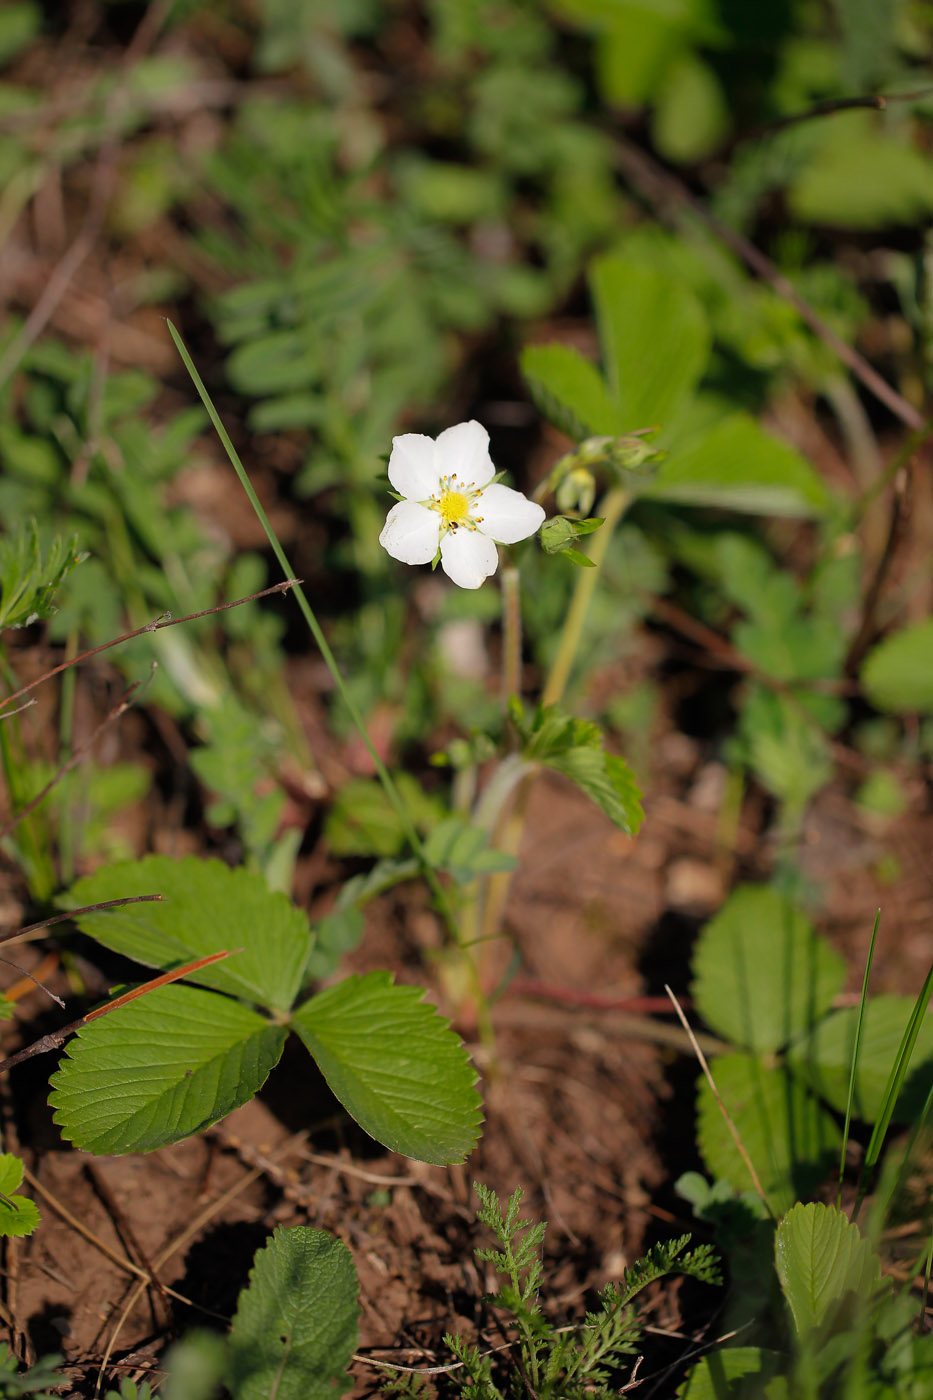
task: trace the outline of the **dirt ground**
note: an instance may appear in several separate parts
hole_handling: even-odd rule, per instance
[[[109,1385],[120,1376],[157,1378],[166,1343],[193,1325],[221,1326],[231,1314],[256,1250],[275,1224],[308,1224],[332,1231],[350,1246],[361,1281],[360,1349],[353,1396],[376,1395],[383,1375],[376,1360],[420,1368],[444,1364],[446,1330],[499,1341],[485,1326],[478,1300],[489,1284],[472,1253],[479,1242],[470,1183],[477,1178],[505,1196],[521,1183],[529,1215],[547,1220],[547,1305],[561,1321],[581,1316],[596,1288],[617,1277],[653,1237],[694,1227],[679,1215],[673,1180],[692,1166],[692,1061],[659,996],[665,982],[688,997],[690,944],[700,923],[720,904],[727,881],[765,876],[773,859],[763,804],[749,798],[731,852],[716,844],[722,770],[704,742],[669,729],[653,737],[643,834],[628,841],[558,776],[539,778],[506,919],[522,958],[520,971],[495,1007],[498,1064],[471,1043],[483,1080],[486,1119],[481,1143],[467,1164],[444,1171],[381,1151],[345,1118],[302,1052],[287,1053],[258,1098],[203,1136],[146,1156],[95,1158],[62,1144],[45,1104],[48,1059],[35,1059],[13,1073],[2,1091],[6,1147],[23,1153],[44,1224],[30,1239],[6,1242],[4,1319],[21,1356],[61,1350],[76,1395],[91,1394],[102,1364]],[[929,846],[932,818],[914,811],[880,833],[860,822],[840,780],[814,804],[804,853],[826,894],[821,926],[849,959],[854,987],[869,933],[866,912],[883,905],[885,930],[876,970],[877,989],[910,992],[926,967],[933,872],[919,856]],[[433,919],[420,889],[411,885],[369,907],[365,940],[349,962],[354,971],[383,966],[443,997],[432,971]],[[640,1394],[673,1395],[677,1360],[716,1335],[715,1302],[694,1300],[682,1310],[677,1287],[657,1294]],[[48,1029],[46,1012],[35,991],[19,1003],[23,1019],[5,1033],[6,1053]],[[882,851],[895,855],[906,873],[894,890],[880,887],[870,872]],[[50,987],[67,993],[65,976],[45,969]],[[33,945],[20,950],[34,971],[42,953]]]

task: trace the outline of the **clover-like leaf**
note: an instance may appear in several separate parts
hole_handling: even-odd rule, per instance
[[[323,1231],[307,1227],[279,1228],[255,1257],[248,1287],[241,1293],[230,1333],[230,1387],[234,1400],[329,1400],[342,1394],[351,1382],[346,1371],[357,1342],[357,1277],[352,1258],[346,1246]]]
[[[389,972],[377,971],[361,976],[355,975],[311,998],[294,1012],[291,1024],[313,1057],[334,1094],[365,1131],[389,1149],[436,1165],[463,1161],[477,1141],[482,1110],[475,1086],[476,1075],[460,1040],[434,1007],[423,1001],[423,988],[394,985]]]
[[[295,1000],[313,940],[306,917],[285,895],[270,890],[261,876],[244,869],[231,869],[221,861],[190,856],[177,860],[164,856],[150,856],[141,860],[104,867],[72,887],[66,898],[71,908],[139,894],[162,894],[162,901],[133,904],[76,916],[82,930],[106,946],[145,965],[167,969],[226,948],[231,957],[191,975],[194,981],[286,1013]]]
[[[104,1154],[151,1151],[201,1130],[249,1100],[257,1092],[280,1057],[287,1032],[240,1003],[212,992],[183,985],[171,985],[158,989],[84,1026],[67,1048],[66,1056],[51,1080],[50,1103],[63,1134],[78,1148]]]

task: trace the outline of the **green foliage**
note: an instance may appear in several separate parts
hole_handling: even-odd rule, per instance
[[[880,709],[900,714],[920,713],[933,715],[933,619],[928,618],[891,633],[867,654],[861,670],[861,682],[870,701]]]
[[[777,1273],[799,1338],[816,1331],[825,1337],[839,1323],[839,1311],[843,1305],[861,1304],[871,1306],[883,1291],[880,1259],[854,1223],[836,1208],[817,1203],[797,1204],[782,1220],[775,1233],[775,1256]]]
[[[266,570],[260,557],[243,553],[234,561],[230,542],[207,530],[173,498],[173,482],[190,463],[193,440],[204,419],[200,409],[188,409],[154,429],[150,420],[159,385],[145,373],[123,372],[101,379],[94,357],[46,340],[33,347],[23,359],[15,397],[0,387],[0,401],[6,410],[0,432],[0,525],[9,535],[0,547],[0,610],[7,626],[52,614],[51,596],[78,560],[88,560],[69,581],[50,627],[52,640],[75,643],[80,635],[94,646],[114,639],[127,625],[141,627],[164,614],[175,617],[207,608],[264,586]],[[309,763],[288,692],[282,681],[281,625],[274,615],[252,608],[142,636],[113,651],[113,661],[132,682],[148,675],[154,658],[160,663],[147,688],[147,698],[192,727],[201,745],[192,755],[192,767],[216,796],[208,816],[219,825],[238,824],[252,861],[263,870],[274,865],[283,797],[269,782],[288,742],[291,762]],[[49,529],[62,532],[46,552],[38,543]],[[31,516],[42,522],[42,530],[20,524]]]
[[[504,1207],[489,1187],[473,1183],[480,1202],[478,1218],[493,1234],[501,1248],[480,1248],[475,1252],[505,1280],[487,1300],[517,1333],[516,1353],[506,1364],[462,1338],[448,1336],[446,1340],[463,1367],[450,1377],[467,1400],[496,1400],[530,1390],[541,1400],[580,1400],[591,1395],[603,1400],[618,1393],[615,1375],[626,1359],[639,1351],[643,1333],[637,1299],[647,1286],[675,1272],[715,1285],[721,1281],[712,1249],[705,1244],[685,1253],[689,1235],[657,1245],[625,1272],[620,1284],[610,1284],[599,1293],[599,1307],[575,1327],[558,1328],[547,1319],[540,1297],[542,1278],[542,1251],[546,1225],[518,1217],[522,1191],[518,1187]]]
[[[40,1212],[35,1202],[27,1197],[15,1195],[22,1183],[24,1170],[22,1161],[13,1155],[0,1153],[0,1236],[25,1236],[31,1234],[40,1223]]]
[[[716,1084],[776,1213],[785,1210],[820,1184],[837,1150],[841,1135],[831,1111],[845,1114],[858,1008],[832,1011],[832,1002],[842,983],[845,965],[794,906],[772,888],[739,887],[701,932],[693,956],[693,997],[711,1028],[748,1053],[722,1055],[712,1063]],[[913,1121],[924,1104],[933,1060],[933,1015],[913,1016],[915,1005],[907,998],[877,997],[867,1002],[855,1076],[855,1115],[874,1124],[888,1100],[891,1066],[905,1057],[890,1109],[898,1121]],[[704,1077],[698,1080],[698,1144],[710,1171],[736,1190],[748,1191],[750,1175]],[[905,1027],[912,1023],[916,1040],[903,1053]]]
[[[636,834],[643,818],[639,790],[632,771],[622,758],[605,750],[602,731],[595,722],[573,719],[555,706],[538,706],[529,722],[517,700],[510,705],[510,714],[523,740],[525,757],[530,761],[559,772],[567,777],[599,807],[613,823],[629,835]]]
[[[67,897],[72,908],[135,893],[161,893],[163,899],[77,916],[82,929],[113,949],[156,967],[171,968],[226,948],[232,956],[190,975],[201,986],[171,985],[152,992],[82,1026],[52,1081],[51,1101],[62,1130],[75,1143],[97,1152],[149,1151],[200,1130],[254,1096],[279,1059],[289,1028],[296,1032],[351,1115],[387,1146],[436,1163],[463,1159],[477,1140],[480,1115],[474,1075],[459,1039],[415,987],[394,986],[388,972],[350,978],[296,1005],[312,941],[305,917],[258,876],[211,861],[152,857],[102,871],[80,882]]]
[[[829,1011],[845,977],[845,960],[822,939],[817,937],[809,921],[773,888],[765,886],[739,886],[705,928],[694,953],[692,994],[697,1008],[713,1031],[736,1044],[757,1052],[776,1051],[809,1030]]]
[[[229,1384],[234,1400],[260,1400],[274,1393],[281,1400],[320,1400],[341,1394],[350,1384],[346,1369],[357,1344],[357,1276],[347,1247],[320,1230],[299,1227],[276,1230],[265,1247],[257,1252],[248,1287],[241,1294],[230,1334]]]
[[[61,1377],[58,1371],[61,1359],[57,1354],[41,1357],[35,1365],[22,1372],[12,1351],[7,1347],[4,1354],[0,1359],[0,1397],[4,1400],[15,1400],[19,1397],[31,1397],[35,1400],[54,1400],[61,1387]]]
[[[66,541],[56,536],[45,551],[41,549],[38,528],[34,520],[20,527],[16,535],[0,540],[0,629],[8,627],[22,627],[50,618],[55,610],[52,599],[68,575],[86,556],[77,552],[77,536]]]

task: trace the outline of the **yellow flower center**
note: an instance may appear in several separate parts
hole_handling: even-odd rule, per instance
[[[423,503],[440,515],[443,523],[442,530],[455,532],[460,526],[474,532],[483,518],[471,515],[471,510],[482,494],[481,490],[474,489],[458,482],[456,473],[441,478],[439,492]]]
[[[456,526],[466,522],[469,512],[469,501],[467,496],[457,491],[447,491],[442,494],[435,508],[448,526]]]

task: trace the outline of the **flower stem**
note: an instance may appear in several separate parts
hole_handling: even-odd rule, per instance
[[[608,491],[597,509],[604,521],[603,526],[594,534],[589,556],[594,568],[581,568],[578,573],[574,593],[562,632],[557,654],[548,676],[541,699],[544,705],[559,703],[565,692],[581,639],[586,617],[595,587],[615,528],[624,514],[631,500],[630,494],[623,487],[615,486]]]
[[[521,680],[521,636],[520,581],[519,571],[514,564],[510,564],[503,570],[501,583],[503,612],[502,617],[503,628],[502,647],[502,703],[504,716],[508,721],[508,704],[511,697],[520,694]]]
[[[542,693],[542,704],[557,704],[563,696],[580,643],[588,610],[614,531],[631,501],[630,493],[615,485],[607,491],[597,509],[605,522],[592,539],[589,555],[594,568],[579,568],[574,593],[563,628],[557,654]],[[491,819],[493,848],[517,857],[527,814],[528,799],[535,769],[526,770],[519,784],[506,788],[498,814]],[[511,872],[501,872],[490,876],[485,892],[478,940],[481,946],[494,938],[501,925],[511,879]]]

